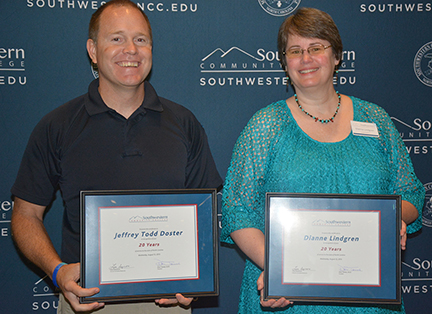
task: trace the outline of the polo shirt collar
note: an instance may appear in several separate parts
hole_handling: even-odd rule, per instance
[[[151,84],[147,81],[144,82],[145,95],[143,103],[140,108],[147,109],[159,112],[163,112],[163,107],[155,90]]]
[[[95,79],[95,80],[91,82],[88,88],[88,93],[89,101],[84,104],[89,115],[94,115],[112,110],[104,103],[98,90],[99,84],[99,79]],[[145,81],[144,83],[145,95],[144,100],[141,106],[137,110],[137,112],[145,112],[146,110],[150,110],[158,112],[163,112],[163,107],[155,90],[149,82]]]

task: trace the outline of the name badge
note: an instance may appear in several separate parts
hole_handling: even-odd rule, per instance
[[[374,137],[377,138],[379,137],[379,133],[377,127],[375,123],[362,122],[356,121],[351,121],[351,127],[353,135],[358,136]]]

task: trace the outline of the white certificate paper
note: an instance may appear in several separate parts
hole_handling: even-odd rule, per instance
[[[292,222],[284,228],[283,245],[283,279],[283,284],[305,284],[360,285],[377,286],[381,285],[380,276],[380,211],[308,210],[293,210],[284,213],[280,219]]]
[[[99,207],[99,228],[100,284],[122,283],[192,279],[199,279],[197,210],[196,205],[171,205],[167,206],[108,207]]]

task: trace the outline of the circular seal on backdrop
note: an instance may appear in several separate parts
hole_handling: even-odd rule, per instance
[[[424,185],[426,193],[425,198],[425,205],[423,209],[422,217],[423,219],[422,223],[423,225],[428,227],[432,227],[432,182],[424,184]]]
[[[284,16],[289,14],[293,12],[299,5],[301,1],[302,0],[258,0],[259,3],[262,8],[269,14],[275,16]]]
[[[429,42],[420,48],[415,56],[414,61],[414,71],[417,77],[421,82],[427,86],[432,87],[432,42]]]

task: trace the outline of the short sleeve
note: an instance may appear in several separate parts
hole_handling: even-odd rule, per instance
[[[272,150],[272,146],[277,143],[277,138],[280,131],[280,124],[274,106],[270,105],[256,113],[251,119],[240,135],[234,147],[230,166],[227,172],[227,176],[225,181],[222,200],[222,225],[221,242],[233,243],[230,234],[234,231],[245,228],[257,228],[264,232],[264,205],[265,198],[264,183],[269,160],[269,154]]]
[[[401,195],[401,199],[411,203],[417,208],[419,215],[416,221],[407,226],[407,233],[413,233],[419,230],[422,225],[422,209],[424,204],[425,190],[423,185],[415,174],[413,165],[405,145],[389,115],[381,108],[372,104],[366,103],[364,108],[365,112],[377,125],[380,134],[381,142],[389,157],[389,166],[393,175],[392,182],[392,194]]]
[[[59,159],[57,154],[56,141],[54,134],[58,134],[53,130],[49,120],[46,116],[37,124],[30,137],[23,156],[16,180],[11,190],[13,195],[32,203],[44,206],[49,205],[58,187],[58,181],[60,177],[60,172]]]
[[[192,114],[192,118],[189,122],[188,130],[190,147],[188,154],[188,162],[186,168],[186,181],[185,186],[189,188],[219,188],[222,184],[222,179],[218,172],[212,155],[210,149],[206,133],[204,129],[195,117]]]

